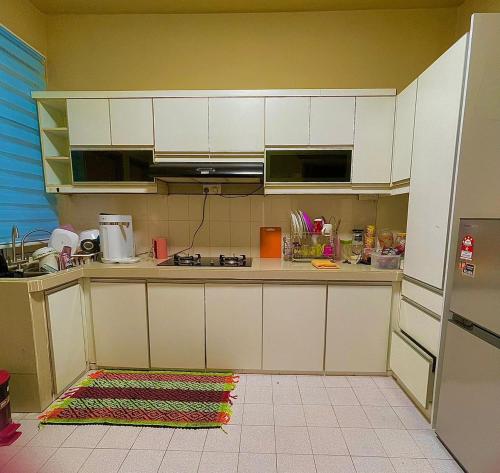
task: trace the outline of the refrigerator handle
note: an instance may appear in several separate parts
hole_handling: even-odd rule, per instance
[[[472,331],[474,324],[470,321],[469,320],[464,318],[457,314],[453,313],[451,319],[455,324],[468,331]]]

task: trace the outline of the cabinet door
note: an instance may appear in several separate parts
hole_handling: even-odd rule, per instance
[[[46,298],[50,325],[50,333],[56,392],[61,392],[87,369],[82,305],[80,289],[78,284],[53,293],[48,294]]]
[[[463,37],[421,75],[418,79],[418,92],[416,109],[407,230],[404,274],[440,289],[443,287],[443,280],[451,198],[452,192],[458,131],[459,127],[467,38]]]
[[[155,150],[163,152],[180,152],[184,153],[191,152],[209,152],[209,140],[208,135],[209,131],[208,118],[208,98],[161,98],[153,100],[154,106],[155,140]]]
[[[97,365],[109,367],[138,368],[149,368],[146,292],[145,282],[99,282],[93,281],[91,285],[91,300]]]
[[[412,158],[415,112],[417,93],[417,80],[415,80],[396,97],[396,110],[394,132],[392,175],[392,182],[396,182],[410,178],[411,162]]]
[[[264,98],[211,98],[209,101],[209,146],[211,152],[263,152],[264,148]]]
[[[205,325],[204,302],[204,284],[190,284],[150,283],[148,287],[148,302],[151,368],[160,368],[205,369]]]
[[[154,142],[153,135],[153,120],[152,99],[145,98],[143,99],[110,99],[111,140],[113,145],[123,145],[152,146]]]
[[[67,99],[67,106],[69,137],[70,145],[75,146],[84,146],[111,145],[110,117],[109,112],[109,99]]]
[[[310,127],[310,145],[352,145],[354,141],[354,129],[355,97],[311,97]]]
[[[328,290],[327,324],[325,370],[333,372],[382,373],[387,372],[387,362],[388,342],[390,326],[392,286],[365,286],[329,285]]]
[[[262,284],[206,284],[205,289],[206,319],[206,352],[208,369],[261,369],[262,349]]]
[[[268,284],[263,287],[263,370],[317,371],[323,371],[325,325],[326,286],[318,285],[295,285],[291,284],[281,285],[274,285]]]
[[[390,183],[391,175],[392,151],[395,102],[395,97],[357,97],[356,102],[355,131],[352,170],[352,183]]]
[[[277,97],[275,98],[266,98],[265,111],[265,145],[309,145],[309,139],[310,101],[310,97]]]

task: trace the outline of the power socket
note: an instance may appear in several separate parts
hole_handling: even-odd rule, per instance
[[[221,184],[204,184],[202,185],[203,189],[203,194],[221,194]]]

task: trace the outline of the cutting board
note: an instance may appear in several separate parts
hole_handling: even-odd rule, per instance
[[[282,238],[281,227],[260,227],[260,258],[281,258],[281,250]]]

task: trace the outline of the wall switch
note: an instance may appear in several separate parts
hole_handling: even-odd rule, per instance
[[[204,184],[203,187],[203,194],[221,194],[221,184]]]

